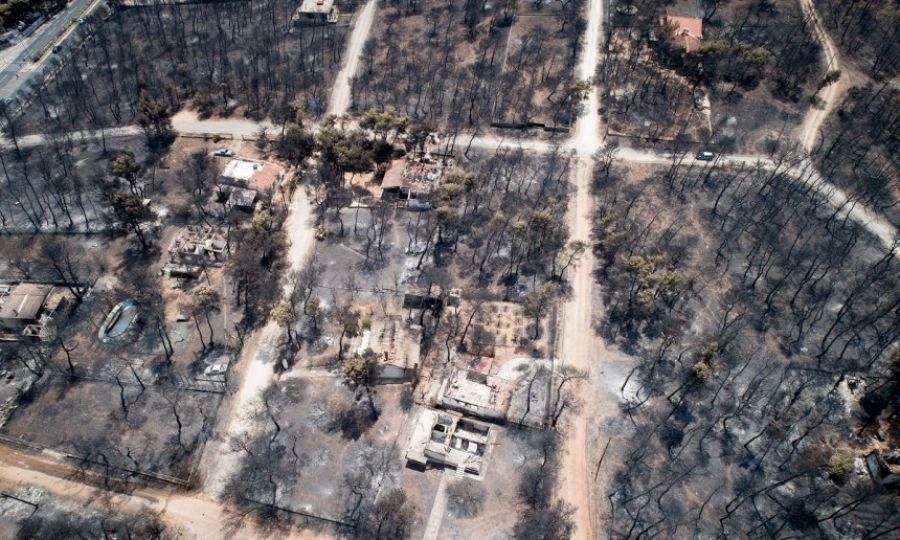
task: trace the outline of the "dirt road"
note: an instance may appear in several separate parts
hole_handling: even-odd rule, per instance
[[[208,443],[203,456],[201,470],[206,473],[202,491],[211,497],[220,497],[228,480],[237,470],[241,456],[230,449],[230,440],[254,429],[252,414],[260,402],[261,395],[272,383],[275,377],[273,367],[280,360],[274,356],[285,331],[276,323],[271,321],[250,338],[242,351],[237,378],[240,382],[236,393],[226,408],[227,417],[220,420],[220,430],[217,439]],[[315,248],[313,209],[304,189],[301,185],[295,191],[284,226],[290,244],[287,256],[289,263],[288,273],[303,270]],[[285,298],[291,293],[286,278],[283,282]]]
[[[159,514],[162,520],[176,530],[179,538],[203,539],[208,538],[245,538],[249,539],[265,537],[258,529],[256,523],[224,508],[222,504],[191,493],[186,494],[148,487],[137,487],[127,494],[107,492],[83,483],[69,479],[76,471],[66,463],[0,446],[0,485],[5,489],[14,489],[20,486],[40,486],[53,496],[81,503],[100,512],[107,512],[110,508],[122,512],[140,514]],[[289,537],[301,539],[328,538],[324,536],[298,531]]]
[[[868,208],[865,204],[857,202],[844,191],[830,183],[820,175],[817,169],[807,160],[803,159],[789,172],[796,180],[801,182],[823,199],[833,208],[837,210],[839,216],[848,218],[858,224],[864,229],[877,238],[885,250],[894,252],[900,258],[900,239],[897,228],[883,217]]]
[[[559,357],[560,363],[590,372],[592,357],[595,361],[603,358],[602,345],[598,351],[599,338],[595,337],[592,325],[593,272],[594,264],[591,249],[587,249],[571,275],[572,295],[563,308],[562,330]],[[560,478],[560,493],[564,499],[577,507],[576,519],[577,529],[575,539],[593,539],[592,512],[587,465],[587,419],[583,411],[569,417],[570,427],[565,436],[564,453]],[[569,210],[570,233],[573,240],[589,241],[592,205],[589,193],[593,160],[581,158],[577,161],[573,178],[577,192]],[[591,401],[585,404],[585,410],[595,410],[600,404],[593,402],[592,396],[584,396],[584,389],[580,388],[582,395]]]
[[[349,108],[351,97],[351,81],[357,70],[362,51],[369,34],[375,16],[377,0],[368,0],[361,12],[356,22],[344,56],[345,63],[337,77],[330,98],[329,106],[327,110],[328,114],[343,115]]]
[[[172,118],[172,129],[181,135],[200,134],[226,134],[237,137],[244,136],[253,138],[262,128],[272,132],[277,128],[269,121],[258,122],[243,118],[207,119],[199,119],[195,111],[183,111],[175,114]]]
[[[850,219],[877,238],[885,250],[894,250],[900,257],[900,248],[897,244],[898,234],[896,227],[887,220],[861,203],[853,202],[849,195],[820,175],[807,159],[800,159],[796,165],[787,169],[782,167],[786,180],[799,183],[810,190],[833,208],[840,211],[839,215]],[[533,139],[504,138],[488,135],[471,138],[471,147],[493,150],[501,148],[518,149],[534,153],[544,153],[552,151],[556,146],[552,142]],[[632,163],[670,165],[672,161],[672,154],[623,147],[615,149],[614,160]],[[581,119],[578,125],[581,131],[576,131],[578,138],[563,143],[558,147],[564,151],[575,151],[579,156],[598,147],[590,142],[591,137],[598,132],[582,127],[592,121],[589,115]],[[776,168],[776,163],[766,156],[729,154],[720,156],[714,166],[735,166],[753,167],[760,166],[767,169]],[[695,158],[689,155],[685,159],[686,164]],[[709,166],[706,162],[701,166]]]
[[[562,330],[559,355],[559,363],[572,366],[590,373],[592,357],[596,361],[604,356],[604,345],[594,332],[592,323],[594,302],[593,279],[594,262],[591,248],[587,248],[571,275],[572,295],[563,308]],[[593,410],[602,404],[593,402],[592,392],[587,398],[592,400],[578,413],[570,416],[570,427],[565,439],[560,480],[560,494],[567,501],[576,506],[575,522],[577,527],[574,538],[582,540],[594,539],[594,511],[591,501],[591,490],[587,464],[588,454],[587,417],[584,410]],[[576,124],[571,146],[578,155],[573,177],[576,192],[569,209],[567,220],[572,240],[580,240],[590,244],[590,237],[593,205],[590,190],[594,162],[593,155],[602,145],[600,118],[598,112],[598,90],[594,84],[585,105],[586,111]],[[590,0],[588,6],[588,21],[585,45],[577,73],[581,80],[592,80],[599,57],[600,37],[600,26],[603,16],[603,0]],[[583,397],[585,388],[578,388]]]
[[[848,77],[845,72],[839,80],[820,91],[818,96],[822,103],[820,107],[813,106],[807,113],[799,129],[798,139],[803,149],[808,152],[813,149],[818,139],[821,128],[827,118],[841,100],[849,87]],[[841,61],[839,52],[833,41],[827,32],[815,7],[812,0],[798,0],[805,16],[812,22],[814,35],[818,38],[823,48],[827,70],[841,70]]]
[[[218,424],[216,440],[208,442],[201,458],[202,494],[175,494],[147,489],[138,489],[129,496],[114,496],[115,507],[161,512],[165,519],[182,530],[183,536],[190,538],[223,538],[235,535],[241,538],[255,538],[257,533],[238,524],[239,519],[229,514],[217,499],[240,464],[240,456],[230,450],[230,439],[251,432],[255,427],[249,415],[261,395],[272,383],[274,376],[275,351],[284,331],[273,321],[249,337],[232,379],[238,382],[235,394],[223,408]],[[302,185],[295,191],[284,226],[290,245],[287,256],[290,271],[299,271],[304,268],[315,246],[312,206]],[[0,481],[41,485],[53,493],[79,499],[92,499],[96,490],[75,482],[60,479],[69,472],[54,469],[49,474],[33,470],[32,464],[42,462],[36,458],[18,458],[11,464],[0,453]],[[274,129],[273,124],[242,119],[200,120],[192,112],[181,112],[173,117],[173,129],[180,134],[212,133],[236,136],[254,136],[261,128]],[[368,25],[363,33],[354,32],[357,56],[365,40],[374,12],[374,0],[370,0],[363,15],[368,14]],[[107,131],[103,135],[129,136],[141,132],[132,125]],[[349,104],[349,96],[338,95],[339,102],[331,104],[330,110],[342,113]],[[341,74],[345,85],[352,77],[358,60],[348,62]],[[97,132],[78,133],[81,140],[102,135]],[[45,135],[35,135],[28,142],[36,144],[46,141]],[[307,533],[296,533],[293,538],[325,538]],[[288,285],[284,282],[284,295],[288,294]],[[0,445],[0,452],[10,451]]]
[[[594,83],[584,106],[586,112],[576,123],[572,146],[581,157],[590,157],[602,146],[601,131],[601,123],[599,113],[599,91]],[[584,46],[581,59],[577,68],[577,75],[580,80],[587,81],[593,81],[599,58],[600,42],[604,5],[603,0],[590,0],[588,4],[588,21]]]

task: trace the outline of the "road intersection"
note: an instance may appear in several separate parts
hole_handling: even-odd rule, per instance
[[[585,104],[585,114],[577,121],[569,141],[556,142],[537,138],[504,138],[493,135],[458,135],[458,144],[481,149],[520,149],[528,153],[567,152],[573,155],[573,184],[575,192],[567,217],[572,239],[590,242],[592,212],[590,185],[594,164],[601,153],[606,152],[615,160],[627,163],[669,165],[694,162],[692,154],[677,154],[629,148],[607,148],[602,138],[598,91],[595,84]],[[818,173],[808,158],[795,158],[790,162],[776,160],[770,156],[736,155],[719,155],[713,162],[696,162],[701,167],[761,168],[781,171],[784,181],[799,182],[843,215],[854,221],[878,239],[885,249],[898,251],[896,228],[884,218],[853,199]],[[592,321],[597,312],[592,256],[588,249],[571,275],[573,295],[562,307],[563,321],[559,357],[575,368],[590,370],[592,359],[603,355],[604,343],[593,334]],[[597,527],[590,499],[590,480],[587,475],[589,455],[586,418],[575,414],[563,459],[560,495],[576,507],[577,539],[596,538]],[[375,16],[377,0],[369,0],[358,16],[357,25],[349,41],[343,69],[339,74],[332,92],[329,113],[341,116],[346,113],[351,102],[350,83]],[[180,113],[173,118],[172,127],[179,135],[254,139],[262,129],[276,130],[272,123],[237,119],[201,120],[190,114]],[[168,520],[181,525],[191,523],[184,510],[194,504],[215,515],[220,527],[225,506],[211,500],[220,491],[222,478],[218,475],[207,479],[206,488],[201,493],[181,495],[177,505],[169,500],[161,506],[151,500],[160,493],[147,494],[150,502],[128,501],[143,508],[160,510]],[[580,80],[592,80],[599,60],[605,1],[589,0],[587,32],[577,74]],[[311,235],[305,218],[310,206],[302,201],[303,191],[299,189],[287,220],[294,243],[289,258],[293,269],[300,269],[309,256]],[[123,126],[99,131],[87,131],[57,135],[35,134],[18,137],[19,147],[41,146],[55,139],[77,144],[93,140],[140,136],[143,132],[139,126]],[[249,377],[246,369],[267,370],[255,360],[265,356],[260,349],[245,352],[252,360],[245,363],[233,411],[239,411],[258,396],[270,382],[271,377]],[[840,98],[842,86],[823,94],[825,108],[809,111],[799,135],[806,152],[812,147],[829,111]],[[8,479],[22,474],[23,469],[0,452],[0,477]],[[278,333],[277,327],[270,325],[262,329],[254,347],[270,348]],[[204,461],[219,463],[227,445],[213,443],[204,454]],[[227,418],[223,422],[224,435],[233,435],[245,429],[240,422]],[[834,48],[823,43],[830,65],[838,65]],[[7,86],[9,79],[6,70],[0,72],[0,93]],[[76,0],[72,6],[96,6],[96,0]],[[51,481],[31,473],[28,481],[40,484]],[[829,40],[820,27],[819,39]],[[203,531],[214,535],[218,529],[210,528]],[[204,527],[212,527],[211,521],[204,521]]]

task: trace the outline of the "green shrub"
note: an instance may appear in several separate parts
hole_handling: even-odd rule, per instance
[[[850,473],[854,469],[853,456],[847,453],[838,451],[834,453],[830,458],[826,467],[826,469],[829,473],[831,475],[838,478],[843,477]]]

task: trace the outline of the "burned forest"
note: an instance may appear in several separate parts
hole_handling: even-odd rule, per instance
[[[900,8],[896,2],[823,0],[84,0],[0,2],[0,494],[0,538],[294,538],[380,540],[710,538],[872,540],[900,537],[900,88],[897,84]]]

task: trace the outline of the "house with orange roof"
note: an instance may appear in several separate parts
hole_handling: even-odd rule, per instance
[[[667,39],[670,43],[682,49],[686,52],[692,52],[698,49],[703,39],[702,29],[703,23],[702,18],[674,16],[665,15],[661,17],[659,21],[660,27],[673,29],[672,35]]]
[[[270,197],[278,190],[284,177],[284,170],[277,164],[266,161],[243,158],[236,158],[231,160],[220,174],[217,182],[221,185],[252,190],[263,196]]]

